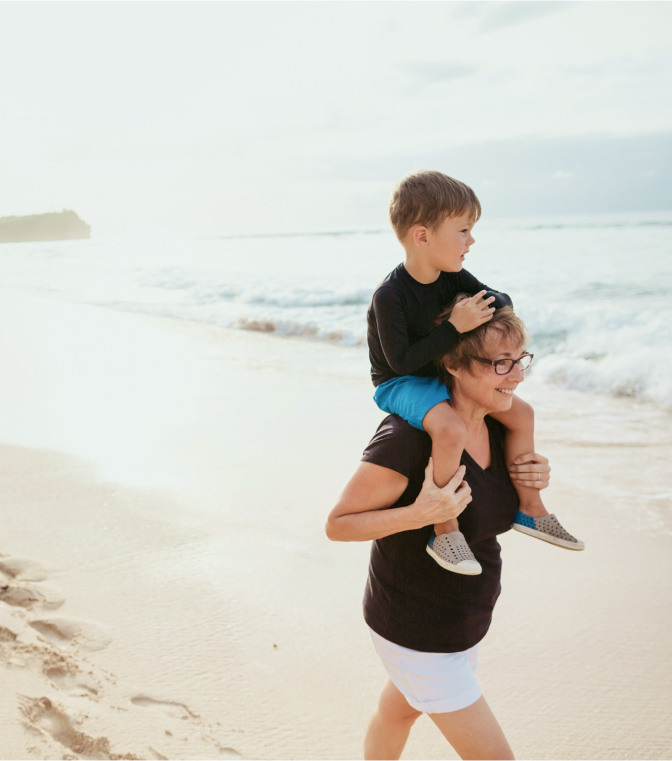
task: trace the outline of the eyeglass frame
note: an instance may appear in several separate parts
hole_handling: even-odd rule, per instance
[[[526,368],[521,365],[521,369],[523,372],[531,366],[534,356],[535,355],[527,352],[515,360],[509,358],[505,358],[497,360],[491,360],[469,355],[470,359],[474,359],[484,364],[492,365],[495,370],[495,373],[502,376],[507,375],[513,371],[515,365],[525,358],[530,356],[530,361]],[[497,367],[509,362],[512,362],[510,369],[503,373],[497,372]]]

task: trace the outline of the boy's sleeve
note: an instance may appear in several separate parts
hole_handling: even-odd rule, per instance
[[[501,308],[505,306],[513,307],[513,302],[508,294],[496,290],[482,283],[468,271],[463,269],[459,274],[459,288],[463,293],[468,293],[472,296],[483,290],[489,291],[495,295],[496,299],[494,303],[495,308]]]
[[[381,346],[387,362],[394,372],[400,375],[412,374],[444,354],[456,344],[460,335],[452,323],[445,321],[435,328],[424,338],[411,345],[409,342],[406,317],[398,296],[386,289],[381,288],[374,294],[373,304]]]

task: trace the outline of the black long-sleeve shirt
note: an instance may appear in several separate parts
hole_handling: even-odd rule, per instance
[[[368,329],[367,333],[373,385],[377,386],[396,377],[407,375],[431,377],[437,374],[434,361],[452,348],[458,340],[460,334],[449,321],[443,321],[438,327],[434,325],[437,315],[460,293],[474,295],[484,289],[496,294],[495,308],[513,304],[509,295],[495,291],[482,283],[464,269],[459,272],[442,272],[437,280],[428,284],[418,283],[406,270],[401,263],[377,286],[367,312]]]

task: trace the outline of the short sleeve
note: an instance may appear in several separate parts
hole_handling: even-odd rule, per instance
[[[389,415],[381,423],[362,455],[362,461],[369,462],[393,470],[410,479],[416,474],[420,465],[424,471],[431,449],[431,439],[427,433],[415,428],[402,419],[395,415]]]

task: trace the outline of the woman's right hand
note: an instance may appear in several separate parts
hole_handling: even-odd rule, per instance
[[[421,491],[413,505],[413,509],[416,514],[416,518],[422,526],[443,523],[458,517],[472,500],[471,489],[463,477],[466,471],[465,465],[460,466],[455,474],[445,487],[440,488],[435,484],[433,474],[433,461],[431,457],[425,471],[425,477]]]

